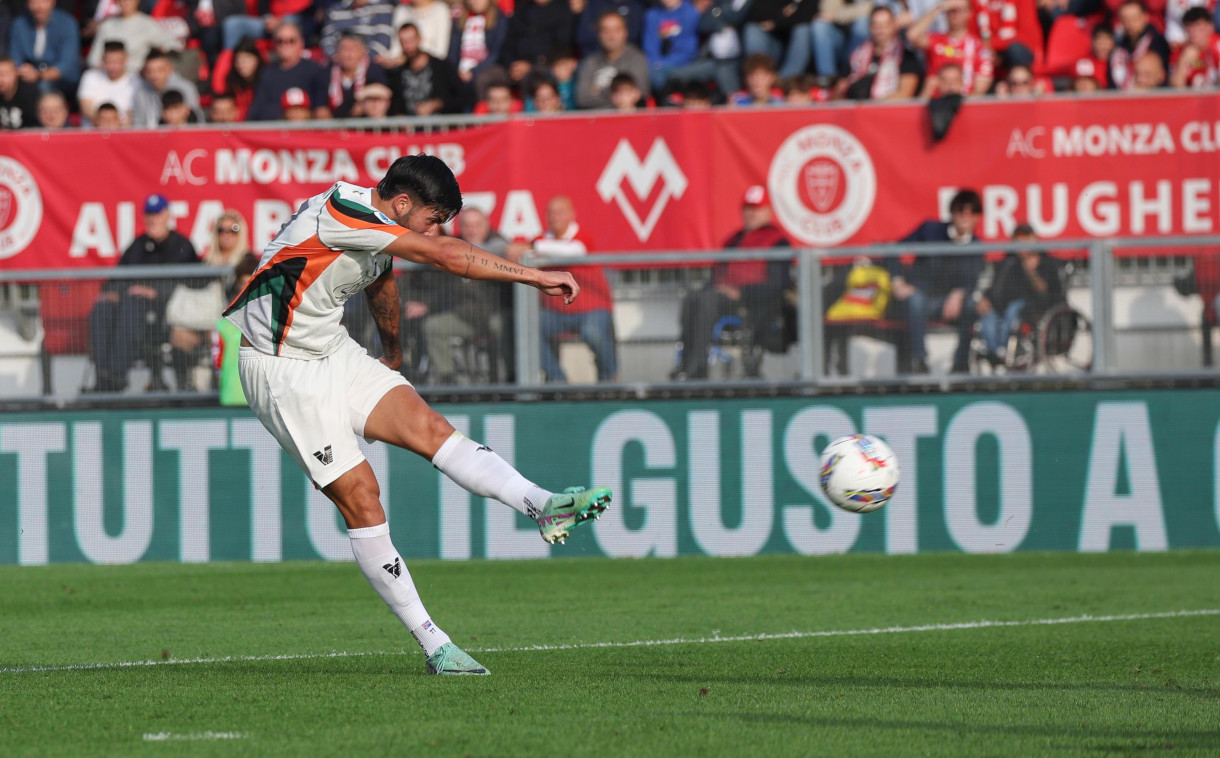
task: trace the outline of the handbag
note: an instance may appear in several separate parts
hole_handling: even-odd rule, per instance
[[[201,288],[192,288],[182,284],[177,285],[171,294],[166,306],[166,321],[170,326],[199,331],[211,330],[226,306],[221,281],[213,281]]]

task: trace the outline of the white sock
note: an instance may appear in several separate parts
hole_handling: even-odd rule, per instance
[[[375,590],[421,645],[426,656],[430,656],[443,645],[451,641],[448,635],[432,622],[424,607],[405,564],[390,540],[388,522],[376,526],[349,530],[352,548],[357,564]]]
[[[536,519],[552,493],[539,487],[526,479],[502,458],[488,447],[480,444],[455,431],[440,448],[432,460],[433,465],[456,483],[473,494],[497,499],[531,518]]]

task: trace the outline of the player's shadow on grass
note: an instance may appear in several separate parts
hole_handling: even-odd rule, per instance
[[[942,689],[1037,691],[1082,691],[1178,694],[1220,700],[1220,687],[1185,687],[1174,684],[1152,683],[1144,685],[1136,684],[970,681],[962,681],[872,676],[842,676],[781,674],[750,676],[698,676],[686,674],[668,674],[652,672],[640,676],[662,681],[697,684],[750,684],[808,686],[877,687],[889,687],[905,689]]]
[[[715,711],[698,713],[686,712],[672,714],[679,719],[696,718],[723,721],[729,719],[755,724],[874,730],[950,732],[956,734],[1015,737],[1060,737],[1072,739],[1074,747],[1110,752],[1160,750],[1171,746],[1175,749],[1220,749],[1220,734],[1214,731],[1184,730],[1150,730],[1129,728],[1039,725],[1016,725],[883,719],[872,716],[858,718],[767,713],[739,713]],[[1079,740],[1104,740],[1104,744],[1079,744]],[[1116,740],[1131,740],[1121,743]]]

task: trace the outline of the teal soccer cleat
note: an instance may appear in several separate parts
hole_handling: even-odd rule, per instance
[[[426,660],[428,673],[434,675],[489,675],[490,671],[480,664],[456,645],[451,642],[445,644]]]
[[[600,514],[609,507],[612,496],[611,490],[603,487],[588,490],[582,487],[569,487],[562,493],[552,495],[548,500],[540,515],[536,519],[543,539],[549,543],[564,543],[572,528],[588,520],[600,518]]]

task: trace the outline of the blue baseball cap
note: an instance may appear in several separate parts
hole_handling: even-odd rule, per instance
[[[147,197],[144,204],[144,214],[153,214],[162,212],[168,209],[169,205],[169,201],[163,195],[157,194],[152,194]]]

